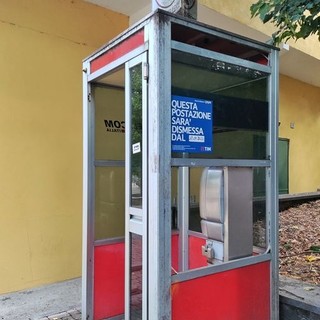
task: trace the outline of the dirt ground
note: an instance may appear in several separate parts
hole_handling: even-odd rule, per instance
[[[320,283],[320,200],[318,200],[293,207],[281,212],[279,220],[280,224],[279,235],[279,255],[280,259],[279,263],[280,269],[280,275],[300,280],[309,283],[319,285]]]

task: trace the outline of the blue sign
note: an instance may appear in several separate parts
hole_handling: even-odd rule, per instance
[[[171,104],[171,117],[172,121],[171,130],[171,145],[172,152],[203,153],[211,153],[213,149],[212,131],[213,127],[212,101],[180,96],[172,95]]]

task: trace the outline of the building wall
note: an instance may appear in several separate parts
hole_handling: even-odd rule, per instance
[[[81,276],[82,169],[82,60],[107,41],[121,32],[129,25],[127,17],[78,0],[0,0],[0,111],[0,144],[1,148],[0,165],[0,253],[0,293],[12,291]]]
[[[253,19],[251,17],[250,8],[251,4],[258,1],[252,0],[243,0],[239,1],[229,0],[220,1],[212,0],[199,0],[199,3],[222,14],[250,27],[270,36],[276,31],[275,27],[271,23],[263,24],[258,17]],[[311,36],[313,37],[309,37],[307,41],[289,41],[290,46],[291,46],[320,60],[319,39],[315,36]]]
[[[279,122],[280,120],[279,133],[279,137],[289,139],[289,193],[313,192],[320,188],[320,142],[319,138],[320,128],[320,88],[299,81],[285,76],[280,76],[280,99]]]

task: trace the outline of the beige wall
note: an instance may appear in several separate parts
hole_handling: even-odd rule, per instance
[[[250,27],[270,36],[276,31],[275,27],[271,23],[263,24],[259,18],[257,17],[253,19],[251,17],[250,8],[251,4],[257,2],[252,0],[243,0],[239,1],[229,0],[218,1],[214,0],[199,0],[199,3],[222,14]],[[317,36],[312,36],[306,41],[289,41],[288,43],[293,47],[301,51],[318,59],[320,58],[319,42]]]
[[[125,29],[128,24],[128,17],[76,0],[0,0],[0,97],[1,101],[0,132],[1,155],[0,160],[0,253],[0,293],[12,291],[81,276],[82,171],[82,59]]]
[[[290,139],[289,146],[289,193],[313,192],[320,188],[320,141],[319,137],[320,129],[320,88],[312,86],[285,76],[280,76],[280,118],[279,137]],[[290,128],[291,122],[295,128]]]

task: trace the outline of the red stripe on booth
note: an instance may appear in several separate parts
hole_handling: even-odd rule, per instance
[[[92,73],[98,70],[116,60],[121,57],[140,46],[144,43],[144,32],[145,31],[141,30],[117,45],[91,61],[90,66],[90,72]]]

